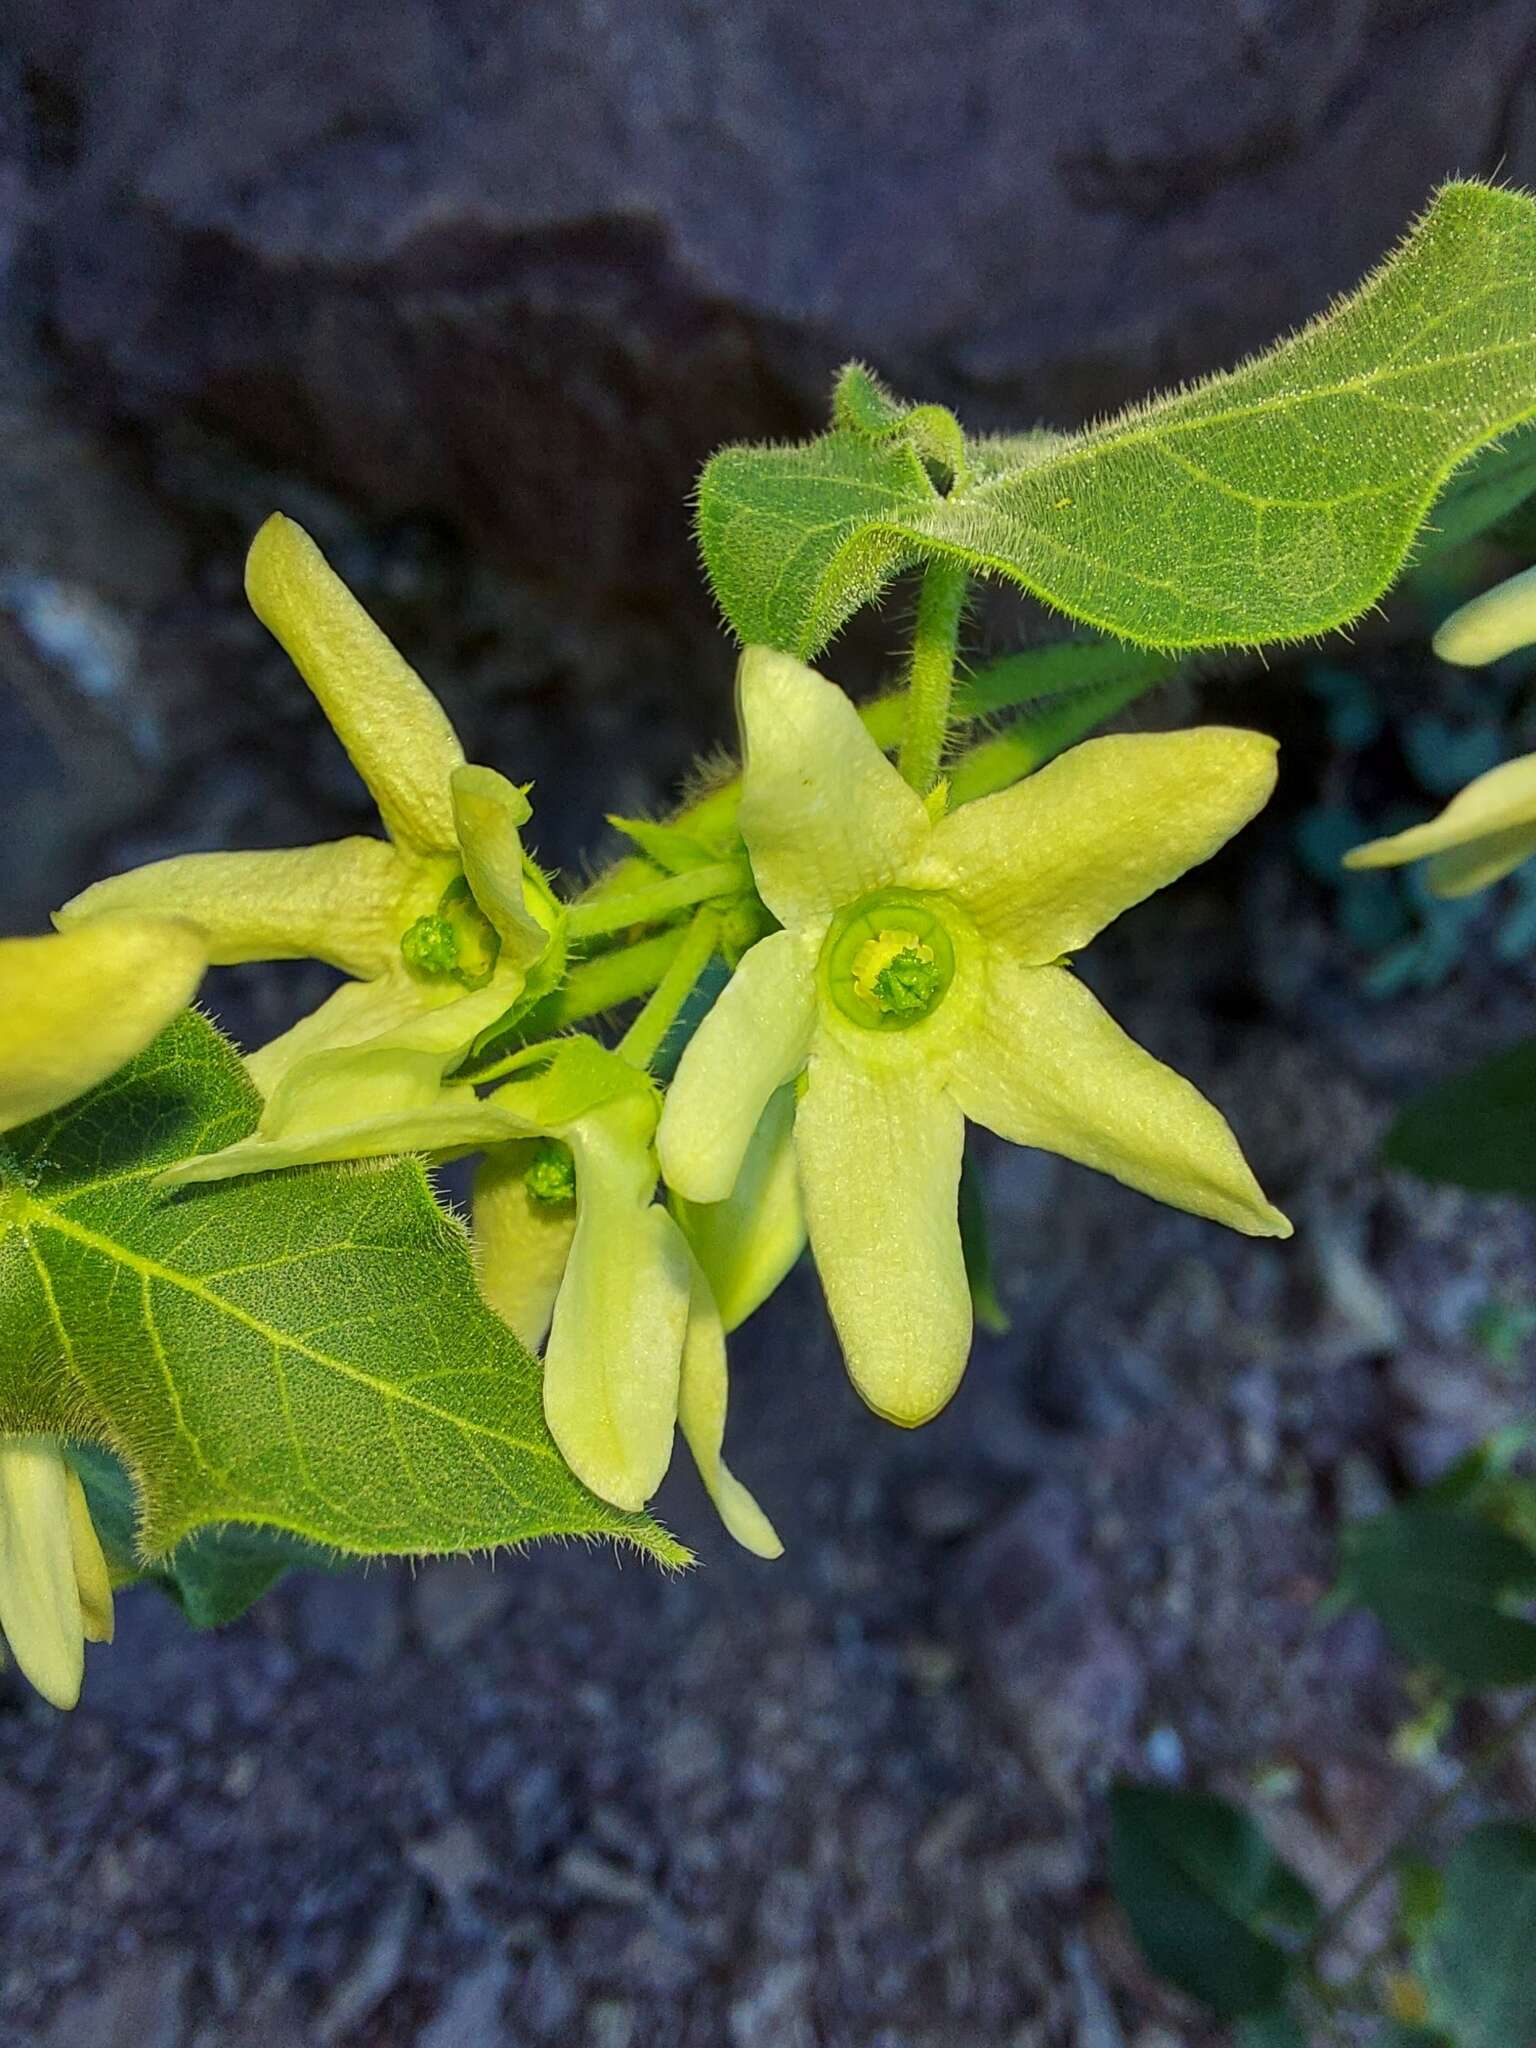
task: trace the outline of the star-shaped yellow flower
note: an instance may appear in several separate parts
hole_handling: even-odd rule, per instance
[[[1350,849],[1343,864],[1352,869],[1380,868],[1428,859],[1427,882],[1430,893],[1443,898],[1464,897],[1494,884],[1536,853],[1536,753],[1506,761],[1474,779],[1431,821]],[[1441,658],[1459,665],[1483,666],[1536,641],[1536,572],[1533,568],[1505,581],[1452,613],[1435,636],[1434,649]]]
[[[1153,1196],[1253,1235],[1288,1236],[1290,1224],[1264,1197],[1223,1118],[1191,1085],[1128,1040],[1063,962],[1117,915],[1209,856],[1267,801],[1276,775],[1272,740],[1229,728],[1092,739],[1010,789],[935,818],[870,739],[846,695],[797,660],[757,647],[743,656],[738,688],[745,761],[739,819],[760,895],[783,928],[752,947],[682,1057],[657,1136],[667,1184],[694,1204],[727,1199],[766,1103],[788,1080],[804,1075],[793,1129],[810,1242],[855,1385],[876,1411],[907,1426],[927,1420],[951,1398],[968,1358],[972,1318],[956,1212],[964,1120],[1094,1166]]]
[[[316,1135],[379,1115],[432,1110],[444,1075],[463,1059],[478,1034],[520,1002],[535,966],[558,955],[559,909],[522,850],[518,829],[530,815],[525,793],[490,768],[469,765],[443,709],[294,523],[275,514],[255,536],[245,582],[252,607],[294,659],[378,805],[388,839],[360,836],[300,849],[178,856],[96,884],[63,908],[56,921],[67,931],[107,911],[176,915],[200,929],[214,964],[311,956],[328,961],[354,977],[309,1017],[249,1058],[250,1073],[269,1100],[258,1133],[239,1148],[201,1160],[183,1177],[204,1179],[316,1157]]]

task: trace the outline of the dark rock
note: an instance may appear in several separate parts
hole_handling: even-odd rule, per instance
[[[431,2022],[416,2036],[417,2048],[476,2048],[483,2043],[487,2048],[507,2040],[503,2024],[503,2008],[512,1973],[506,1960],[494,1957],[457,1978]]]
[[[332,9],[146,0],[127,35],[115,11],[22,3],[33,96],[25,209],[41,252],[44,311],[101,400],[159,428],[187,412],[384,515],[424,508],[468,529],[521,573],[634,609],[685,594],[704,621],[683,507],[697,465],[720,438],[792,432],[817,417],[829,369],[849,353],[868,356],[918,394],[962,402],[979,425],[1073,418],[1238,356],[1317,310],[1379,258],[1445,173],[1486,169],[1529,184],[1536,169],[1529,9],[1511,0],[1463,11],[1385,1],[1246,8],[1199,0],[1172,20],[1127,1],[1090,19],[1070,7],[947,12],[906,0],[883,9],[877,37],[857,0],[807,10],[784,0],[740,16],[673,1],[594,14],[576,36],[561,0]]]

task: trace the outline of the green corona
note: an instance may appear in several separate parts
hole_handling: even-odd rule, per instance
[[[955,966],[953,942],[936,897],[920,892],[886,889],[864,898],[838,915],[829,933],[821,957],[827,994],[842,1015],[865,1028],[884,1031],[905,1030],[923,1022],[938,1008],[954,980]]]

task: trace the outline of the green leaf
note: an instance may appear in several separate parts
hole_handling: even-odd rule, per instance
[[[1406,2022],[1390,2021],[1372,2039],[1371,2048],[1455,2048],[1448,2037],[1439,2031]]]
[[[1393,1124],[1382,1147],[1385,1161],[1429,1180],[1446,1182],[1482,1193],[1508,1193],[1536,1200],[1536,1038],[1532,1038],[1433,1088],[1409,1103]]]
[[[809,659],[900,570],[938,556],[1014,582],[1065,613],[1138,644],[1169,649],[1259,644],[1308,636],[1358,617],[1394,580],[1439,489],[1475,450],[1536,414],[1536,202],[1476,184],[1450,184],[1394,256],[1355,293],[1295,337],[1238,370],[1054,443],[1026,436],[964,484],[942,494],[909,442],[841,424],[815,442],[787,448],[725,448],[701,476],[697,526],[707,569],[726,618],[744,641],[769,643]]]
[[[1120,1782],[1111,1790],[1111,1885],[1153,1969],[1224,2016],[1264,2015],[1281,2002],[1291,1965],[1287,1951],[1272,1937],[1279,1928],[1305,1934],[1317,1921],[1317,1901],[1298,1876],[1278,1859],[1255,1824],[1237,1808],[1216,1797]]]
[[[1416,560],[1426,560],[1463,544],[1510,517],[1536,490],[1536,432],[1524,429],[1475,455],[1453,478],[1435,504],[1433,516],[1416,553]]]
[[[1515,1684],[1536,1680],[1536,1625],[1506,1611],[1510,1602],[1536,1594],[1536,1553],[1504,1531],[1471,1514],[1413,1502],[1348,1529],[1343,1536],[1342,1594],[1373,1610],[1403,1654],[1438,1668],[1469,1689]]]
[[[1497,1821],[1473,1829],[1455,1849],[1447,1866],[1445,1900],[1421,1948],[1417,1966],[1429,1994],[1431,2020],[1454,2038],[1458,2048],[1532,2048],[1536,2034],[1536,1827]]]
[[[69,1459],[80,1475],[115,1586],[141,1582],[152,1584],[176,1601],[196,1627],[216,1627],[238,1618],[291,1568],[336,1570],[337,1556],[276,1529],[231,1527],[200,1532],[179,1545],[161,1566],[143,1567],[137,1554],[137,1504],[132,1482],[120,1461],[100,1446],[71,1445]]]
[[[161,1562],[196,1531],[225,1527],[277,1530],[347,1555],[458,1553],[558,1534],[617,1538],[672,1564],[687,1556],[649,1517],[622,1514],[589,1495],[559,1459],[541,1419],[538,1365],[478,1297],[463,1229],[440,1209],[415,1161],[309,1168],[162,1194],[154,1175],[179,1158],[234,1142],[254,1128],[261,1104],[232,1048],[204,1021],[189,1013],[116,1077],[51,1117],[10,1134],[0,1185],[0,1431],[41,1432],[109,1446],[133,1474],[141,1517],[136,1546],[143,1562]],[[200,1599],[195,1565],[177,1578],[190,1607]]]

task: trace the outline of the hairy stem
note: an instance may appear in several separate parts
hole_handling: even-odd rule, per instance
[[[636,1067],[648,1067],[712,957],[719,937],[719,918],[707,908],[696,914],[663,976],[617,1046],[618,1053]]]
[[[722,860],[633,888],[580,900],[569,909],[567,931],[574,941],[663,920],[678,911],[715,897],[739,893],[750,887],[750,878],[740,862]]]
[[[920,795],[926,795],[936,782],[948,734],[959,630],[968,584],[968,572],[962,565],[935,559],[924,569],[911,661],[905,726],[898,758],[899,772]]]

